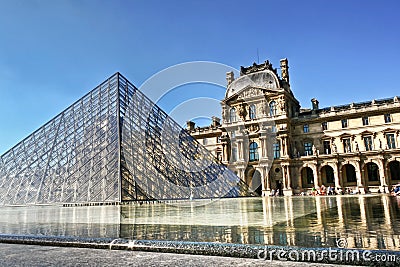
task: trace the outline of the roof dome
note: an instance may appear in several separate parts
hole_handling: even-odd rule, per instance
[[[225,97],[228,98],[234,95],[249,86],[272,90],[280,88],[280,83],[278,78],[274,72],[270,70],[264,70],[262,71],[256,72],[241,76],[237,79],[232,82],[227,88],[226,95]]]

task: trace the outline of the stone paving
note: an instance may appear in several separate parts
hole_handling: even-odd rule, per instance
[[[243,267],[276,266],[289,267],[300,266],[337,266],[333,265],[316,263],[308,263],[277,261],[268,261],[253,259],[223,257],[181,254],[161,253],[136,251],[97,249],[66,247],[59,247],[32,245],[10,244],[4,243],[0,245],[0,266],[155,266],[175,266],[179,267],[202,266],[209,266],[228,267],[239,266]]]

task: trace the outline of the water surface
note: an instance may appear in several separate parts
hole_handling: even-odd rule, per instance
[[[52,206],[8,207],[0,207],[0,233],[7,234],[41,235],[50,236],[100,237],[138,239],[193,241],[250,244],[285,245],[305,247],[335,247],[338,239],[345,239],[349,248],[400,250],[400,198],[384,195],[366,196],[328,196],[306,197],[279,197],[223,199],[216,201],[205,200],[170,204],[162,203],[139,205],[67,207]]]

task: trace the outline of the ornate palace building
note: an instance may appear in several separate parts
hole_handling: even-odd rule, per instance
[[[189,121],[187,125],[188,132],[208,149],[224,164],[233,171],[254,190],[267,196],[273,188],[282,188],[285,195],[297,194],[323,186],[332,186],[336,188],[356,190],[361,193],[374,192],[389,192],[391,185],[400,183],[400,145],[399,141],[400,121],[400,103],[398,97],[344,105],[320,108],[317,99],[312,98],[312,109],[303,109],[291,90],[287,59],[281,59],[280,64],[280,76],[269,61],[247,67],[241,67],[240,76],[235,78],[233,72],[227,73],[227,87],[225,98],[221,101],[222,111],[222,121],[215,116],[209,127],[196,127],[194,123]]]

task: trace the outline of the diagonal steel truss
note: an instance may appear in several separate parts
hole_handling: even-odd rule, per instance
[[[232,172],[222,165],[202,146],[156,105],[120,74],[116,73],[0,157],[0,205],[9,205],[68,203],[117,202],[153,199],[163,200],[175,199],[229,197],[249,195],[248,187]]]

